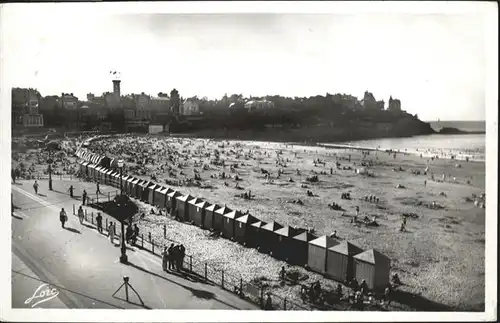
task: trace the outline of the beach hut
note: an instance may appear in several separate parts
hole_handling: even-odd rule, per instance
[[[153,205],[158,206],[156,207],[164,208],[166,205],[166,197],[168,189],[169,188],[166,188],[161,186],[157,188],[156,188],[154,192],[154,198]]]
[[[120,173],[118,171],[114,177],[114,183],[118,189],[122,189],[124,194],[128,194],[128,192],[129,180],[133,178],[133,176],[129,175],[120,175]]]
[[[288,259],[290,263],[296,264],[302,266],[307,265],[308,261],[309,246],[309,242],[318,238],[318,237],[307,231],[305,231],[291,238],[290,242],[291,246],[291,250],[293,250],[292,257]]]
[[[257,248],[261,246],[262,244],[262,227],[267,224],[267,223],[263,221],[259,221],[254,223],[253,223],[248,227],[247,238],[247,244],[248,246]]]
[[[194,215],[197,211],[196,203],[197,204],[198,204],[203,201],[199,198],[196,198],[196,197],[188,201],[187,205],[188,207],[188,213],[187,211],[188,216],[186,219],[186,221],[191,223],[194,222]]]
[[[247,214],[240,217],[235,220],[235,240],[240,243],[244,245],[247,243],[247,239],[248,227],[252,224],[258,222],[259,222],[259,220],[253,216],[249,214]]]
[[[133,182],[134,186],[132,193],[132,197],[136,197],[135,198],[140,200],[142,196],[142,184],[148,181],[144,180],[145,179],[139,179],[135,182]]]
[[[201,201],[194,205],[193,209],[194,209],[192,214],[191,212],[192,220],[196,226],[202,227],[205,219],[205,208],[211,204],[205,201]]]
[[[127,181],[127,186],[126,191],[128,196],[133,197],[135,196],[135,192],[136,188],[135,187],[139,180],[138,178],[131,176]]]
[[[101,184],[105,184],[106,178],[106,173],[109,169],[105,167],[101,166],[101,168],[99,170],[99,180]]]
[[[111,169],[108,169],[105,173],[105,184],[110,185],[112,184],[112,177],[111,177],[113,172],[115,171]]]
[[[389,284],[390,278],[390,259],[380,252],[374,249],[371,249],[353,256],[354,262],[354,274],[357,281],[360,282],[364,279],[366,282],[369,289],[380,289],[384,288]]]
[[[91,179],[94,179],[95,177],[95,171],[96,165],[90,163],[88,167],[89,173],[90,174],[88,174]]]
[[[235,233],[235,220],[243,215],[240,211],[235,210],[235,211],[230,212],[223,215],[223,226],[222,235],[227,239],[234,239]]]
[[[102,166],[96,165],[94,172],[94,177],[96,181],[102,182]]]
[[[146,201],[151,205],[154,205],[154,200],[155,190],[160,187],[160,185],[156,183],[151,182],[149,186],[147,188],[147,197]]]
[[[335,246],[329,248],[327,252],[327,265],[326,272],[327,276],[333,279],[344,282],[349,282],[354,276],[354,263],[353,256],[363,252],[362,249],[347,241],[344,241],[339,244]]]
[[[211,205],[207,205],[205,208],[205,217],[203,222],[203,226],[205,229],[212,230],[214,229],[213,218],[214,220],[214,214],[215,210],[220,208],[217,204],[213,204]]]
[[[308,267],[313,271],[323,274],[326,272],[327,256],[327,252],[328,248],[332,247],[340,243],[338,240],[329,236],[324,235],[309,242],[308,261]]]
[[[86,162],[88,161],[82,160],[80,162],[80,172],[85,175],[88,175],[88,164],[90,163]]]
[[[148,189],[147,189],[151,184],[155,184],[153,182],[146,180],[142,180],[144,181],[140,184],[138,192],[138,198],[142,201],[147,202],[148,200]]]
[[[273,253],[273,257],[289,262],[289,260],[294,252],[292,242],[292,238],[302,231],[289,226],[284,227],[279,229],[274,232],[277,236],[277,242]]]
[[[177,204],[177,197],[182,195],[181,193],[175,190],[173,190],[169,193],[167,193],[167,202],[166,200],[167,209],[171,209],[170,210],[169,212],[171,216],[175,216],[177,211],[176,212]]]
[[[188,194],[184,195],[183,195],[176,197],[177,201],[176,200],[177,206],[177,210],[176,214],[178,218],[182,221],[186,221],[189,217],[188,212],[189,212],[188,201],[192,200],[194,197]]]
[[[266,253],[271,253],[271,255],[274,255],[275,249],[278,242],[278,235],[274,232],[284,227],[275,221],[272,221],[265,225],[261,227],[262,230],[261,235],[262,243],[259,247],[259,251]]]
[[[232,212],[233,211],[226,206],[222,206],[224,207],[221,207],[213,213],[213,228],[215,231],[222,232],[223,230],[223,216],[228,213]]]
[[[127,178],[128,180],[128,176],[129,175],[121,176],[119,171],[114,171],[111,175],[111,186],[120,189],[120,177],[122,180],[122,186],[125,186],[125,182]]]

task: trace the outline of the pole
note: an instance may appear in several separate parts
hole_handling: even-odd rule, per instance
[[[128,262],[128,258],[126,254],[125,237],[125,231],[124,222],[122,219],[121,224],[121,251],[120,262],[122,263],[126,263]]]
[[[123,167],[120,167],[120,195],[123,195],[123,191],[122,180],[122,171]]]
[[[51,150],[49,148],[49,161],[50,161],[48,169],[49,177],[49,190],[52,191],[53,191],[52,184],[52,171],[51,166],[52,162],[51,158],[52,158]]]

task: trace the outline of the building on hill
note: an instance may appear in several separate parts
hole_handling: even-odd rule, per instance
[[[78,98],[71,93],[62,93],[61,95],[61,99],[60,101],[63,108],[66,109],[74,110],[78,108]]]
[[[336,94],[332,96],[332,99],[334,103],[342,106],[345,107],[350,110],[355,110],[359,108],[361,104],[360,103],[357,97],[351,96],[353,95],[341,94]]]
[[[160,113],[171,113],[172,111],[170,98],[166,97],[151,97],[150,100],[150,104],[151,110],[156,111]]]
[[[190,98],[183,101],[181,107],[181,114],[184,115],[196,115],[200,114],[200,107],[199,100],[196,98]]]
[[[380,109],[380,103],[378,102],[377,101],[374,96],[371,92],[365,91],[363,99],[361,102],[362,107],[367,110],[376,110]]]
[[[44,124],[43,115],[39,113],[39,106],[41,102],[41,95],[36,89],[14,88],[12,91],[12,124],[13,128],[24,128],[43,127]]]
[[[388,111],[395,112],[401,112],[401,101],[398,99],[394,99],[393,100],[392,95],[389,100],[388,109]]]
[[[244,106],[249,112],[258,110],[274,108],[274,104],[272,101],[264,100],[251,100],[253,101],[248,101]]]

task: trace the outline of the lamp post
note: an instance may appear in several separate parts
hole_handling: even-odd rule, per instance
[[[48,165],[49,183],[49,190],[51,191],[53,190],[52,185],[52,179],[51,174],[52,172],[51,165],[53,161],[52,160],[51,151],[50,149],[48,150],[49,154]]]
[[[118,161],[118,166],[120,169],[120,195],[123,195],[122,178],[122,172],[124,164],[123,160],[121,159],[119,160]]]
[[[125,231],[125,226],[124,221],[125,217],[123,213],[120,212],[121,232],[121,251],[120,262],[125,264],[128,263],[128,258],[126,254],[126,250]],[[119,169],[120,167],[120,195],[118,200],[119,202],[119,211],[124,212],[126,209],[124,204],[125,200],[125,197],[122,192],[122,175],[123,161],[119,159],[118,164]]]

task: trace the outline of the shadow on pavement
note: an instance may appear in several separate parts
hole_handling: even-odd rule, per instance
[[[15,185],[21,186],[24,184],[21,183],[11,183]]]
[[[71,232],[80,234],[82,233],[78,230],[74,228],[67,227],[63,228]]]
[[[239,308],[227,303],[217,299],[215,294],[211,292],[203,290],[192,288],[188,286],[178,283],[165,277],[145,269],[130,262],[129,261],[128,265],[139,270],[154,276],[160,278],[177,285],[184,288],[192,293],[192,295],[198,298],[207,299],[213,299],[225,305],[234,309],[239,309]]]
[[[13,217],[20,220],[25,220],[23,218],[12,213],[12,217]]]
[[[43,197],[47,197],[47,195],[40,193],[36,194]]]
[[[425,297],[408,292],[399,290],[395,290],[393,293],[393,300],[401,304],[407,305],[417,309],[421,311],[449,311],[454,310],[446,305],[435,302],[426,298]]]
[[[128,246],[126,246],[126,248],[127,250],[135,252],[135,249],[132,248]],[[121,245],[119,244],[115,244],[115,247],[121,247]]]
[[[113,296],[114,298],[130,304],[137,305],[135,306],[141,307],[145,309],[151,310],[152,308],[149,307],[145,305],[131,301],[130,300],[129,298],[128,302],[125,298],[114,296]]]

